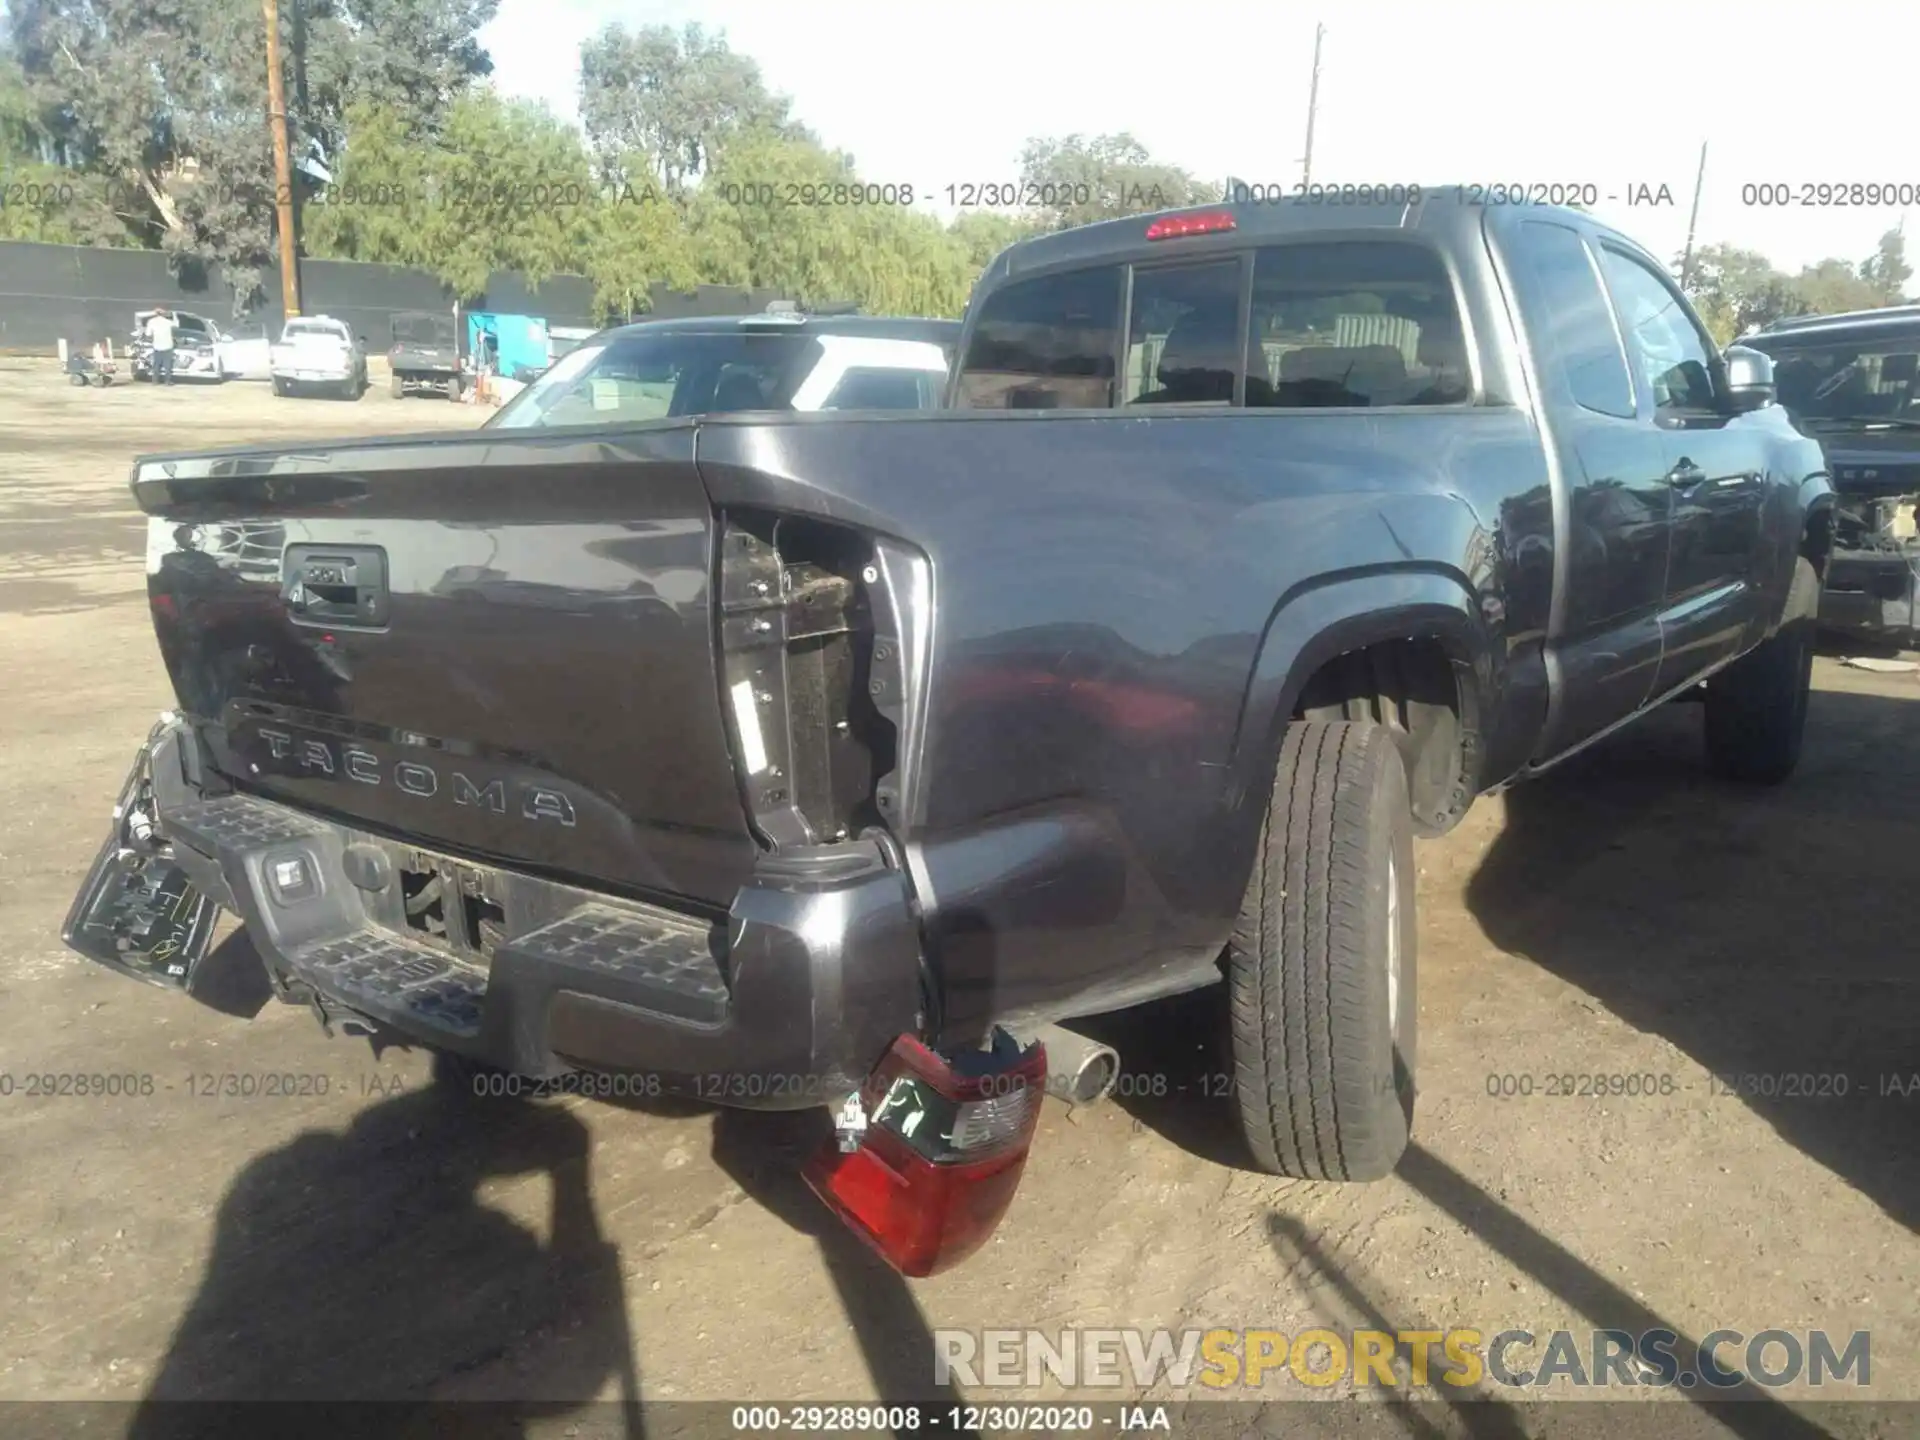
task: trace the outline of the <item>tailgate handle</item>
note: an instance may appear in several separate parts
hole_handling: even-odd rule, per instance
[[[378,628],[386,625],[390,598],[385,553],[380,547],[297,545],[288,547],[283,558],[282,596],[295,623],[354,628]]]

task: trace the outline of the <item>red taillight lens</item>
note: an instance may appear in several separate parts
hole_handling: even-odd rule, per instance
[[[1148,241],[1237,230],[1237,220],[1231,211],[1220,210],[1205,212],[1165,216],[1152,222],[1146,230]]]
[[[1038,1042],[1024,1051],[1001,1033],[994,1050],[965,1055],[950,1064],[910,1036],[899,1037],[869,1078],[861,1097],[869,1122],[858,1149],[845,1154],[831,1141],[804,1167],[807,1183],[858,1234],[904,1275],[921,1278],[955,1266],[986,1243],[1009,1208],[1026,1162],[1046,1086],[1045,1052]]]

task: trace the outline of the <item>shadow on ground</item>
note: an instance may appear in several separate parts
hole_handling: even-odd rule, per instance
[[[1507,822],[1468,886],[1467,903],[1490,939],[1582,989],[1626,1022],[1670,1041],[1707,1072],[1686,1077],[1715,1104],[1751,1106],[1787,1141],[1861,1191],[1910,1228],[1920,1228],[1920,1092],[1898,1094],[1919,1070],[1920,976],[1914,857],[1920,853],[1920,701],[1820,690],[1813,695],[1805,756],[1795,776],[1777,789],[1745,789],[1714,779],[1701,764],[1698,710],[1676,705],[1506,797]]]
[[[372,1106],[343,1134],[312,1132],[251,1162],[230,1187],[218,1216],[212,1259],[128,1434],[135,1440],[263,1432],[248,1407],[179,1402],[259,1401],[319,1402],[357,1434],[432,1434],[432,1413],[406,1409],[451,1379],[531,1351],[541,1368],[509,1383],[535,1398],[463,1409],[461,1426],[481,1425],[488,1437],[518,1436],[533,1419],[592,1410],[596,1434],[642,1435],[645,1427],[619,1251],[599,1229],[592,1195],[588,1128],[564,1104],[475,1097],[466,1071],[444,1066],[437,1084]],[[932,1333],[906,1282],[833,1217],[800,1179],[801,1160],[831,1134],[824,1113],[760,1114],[722,1110],[714,1119],[713,1158],[745,1195],[815,1241],[881,1399],[957,1402],[958,1396],[932,1382]],[[546,1240],[480,1200],[480,1188],[494,1178],[543,1175],[553,1196]],[[625,1402],[615,1410],[593,1401],[611,1384]],[[687,1106],[665,1100],[661,1112],[685,1114]]]
[[[1574,984],[1626,1022],[1668,1040],[1701,1068],[1675,1076],[1705,1103],[1752,1107],[1786,1140],[1860,1190],[1908,1227],[1920,1229],[1920,916],[1920,700],[1823,689],[1812,696],[1806,751],[1797,774],[1779,788],[1746,788],[1715,778],[1703,764],[1699,707],[1673,704],[1541,778],[1507,791],[1505,823],[1467,886],[1466,903],[1489,940]],[[1252,1164],[1231,1111],[1225,987],[1072,1024],[1119,1050],[1125,1071],[1116,1100],[1138,1120],[1200,1157],[1240,1168]]]
[[[211,1259],[129,1432],[134,1438],[262,1433],[244,1407],[182,1406],[181,1401],[391,1402],[424,1399],[438,1381],[497,1359],[531,1336],[560,1333],[557,1357],[534,1381],[541,1395],[592,1397],[611,1379],[630,1401],[638,1391],[618,1251],[600,1234],[591,1198],[589,1133],[580,1121],[558,1105],[474,1101],[445,1085],[374,1104],[345,1133],[311,1132],[251,1162],[232,1184],[220,1209]],[[552,1199],[547,1241],[479,1200],[480,1187],[493,1178],[546,1175]],[[510,1435],[535,1416],[567,1413],[581,1402],[565,1399],[489,1407],[489,1435]],[[379,1412],[389,1431],[363,1413],[359,1433],[419,1433],[419,1418]]]

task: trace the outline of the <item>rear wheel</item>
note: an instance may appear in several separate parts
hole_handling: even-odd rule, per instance
[[[459,402],[462,397],[462,379],[458,376],[448,377],[444,383],[444,387],[447,398],[454,402]]]
[[[389,388],[391,397],[395,399],[400,399],[404,397],[405,389],[403,379],[397,372],[390,376]]]
[[[1258,1164],[1274,1173],[1308,1179],[1371,1180],[1390,1174],[1408,1143],[1413,1109],[1417,1016],[1412,830],[1405,768],[1388,729],[1372,723],[1295,722],[1285,734],[1257,862],[1228,954],[1236,1099],[1241,1125]]]
[[[1819,580],[1809,561],[1800,558],[1785,622],[1777,633],[1707,681],[1705,697],[1705,737],[1708,762],[1715,771],[1731,779],[1760,784],[1779,784],[1791,775],[1801,754],[1810,689],[1815,623],[1811,615],[1818,602]]]
[[[285,381],[278,377],[274,377],[272,381],[273,393],[277,396],[286,397],[290,392],[290,387]]]

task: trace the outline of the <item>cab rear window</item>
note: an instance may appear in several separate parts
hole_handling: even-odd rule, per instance
[[[1472,398],[1469,358],[1454,285],[1440,257],[1426,245],[1398,240],[1287,243],[1172,263],[1143,261],[1132,267],[1113,265],[1046,275],[1008,285],[986,297],[968,345],[956,393],[960,407],[1017,409],[1165,405],[1273,408],[1365,408],[1461,404]],[[1130,293],[1124,348],[1118,333],[1123,289]],[[1243,301],[1242,274],[1251,257],[1250,304]],[[1116,358],[1124,350],[1125,370],[1116,377]]]

